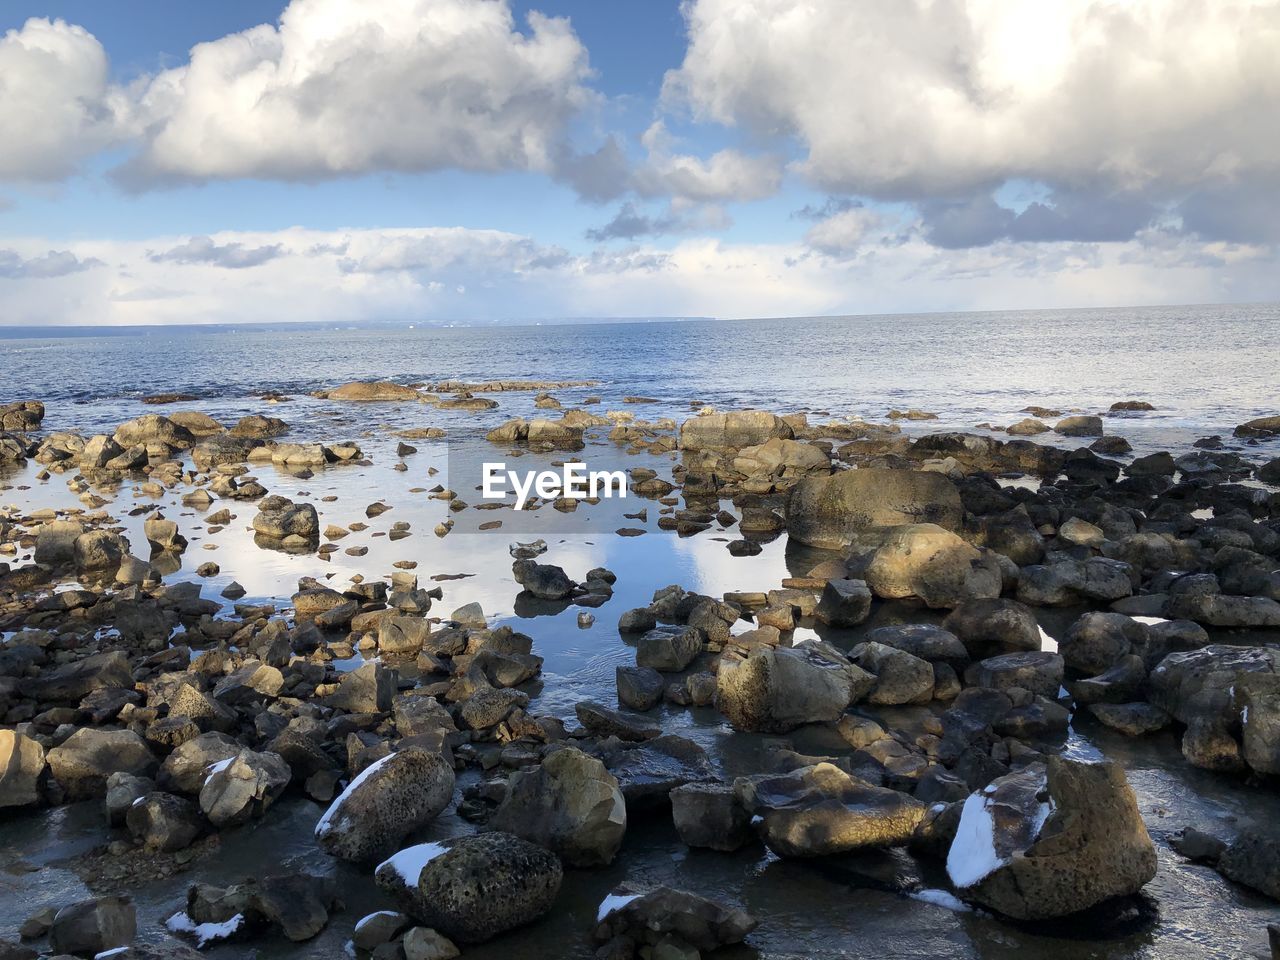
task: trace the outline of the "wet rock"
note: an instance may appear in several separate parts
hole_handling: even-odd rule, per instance
[[[1234,435],[1238,437],[1257,437],[1268,438],[1280,434],[1280,416],[1269,416],[1255,419],[1239,425],[1234,429]]]
[[[839,578],[829,580],[824,587],[815,614],[816,618],[830,626],[838,628],[846,628],[858,625],[866,620],[870,614],[872,599],[871,591],[864,580]]]
[[[1072,625],[1059,643],[1059,651],[1068,667],[1089,674],[1097,674],[1107,670],[1128,654],[1145,648],[1148,632],[1143,624],[1120,613],[1090,612],[1083,615]]]
[[[1001,655],[983,660],[966,670],[966,680],[973,685],[999,691],[1019,688],[1049,699],[1056,699],[1061,688],[1065,670],[1062,655],[1048,651],[1025,651]]]
[[[129,541],[117,533],[105,530],[92,530],[76,538],[74,545],[74,564],[78,574],[104,575],[109,574],[113,575],[129,555],[130,550]]]
[[[494,829],[513,834],[551,850],[570,866],[584,867],[606,865],[614,860],[625,834],[627,821],[626,805],[617,780],[599,760],[570,746],[554,752],[535,768],[515,773],[510,779],[507,796],[488,823]]]
[[[407,747],[376,762],[362,772],[332,804],[317,824],[315,834],[322,849],[331,855],[353,862],[365,862],[387,856],[404,837],[434,819],[451,802],[455,779],[453,769],[440,755],[415,747]]]
[[[282,793],[291,781],[292,775],[290,768],[278,754],[241,749],[235,756],[214,763],[208,768],[199,792],[200,809],[215,827],[239,825],[261,816]]]
[[[1280,675],[1255,673],[1241,676],[1233,686],[1235,707],[1239,710],[1243,758],[1250,768],[1257,773],[1272,775],[1280,773]]]
[[[77,539],[85,532],[83,526],[79,521],[69,520],[51,520],[41,524],[36,533],[36,543],[34,559],[37,564],[53,567],[58,567],[70,564],[74,559],[74,546]]]
[[[690,783],[675,788],[670,793],[673,821],[682,841],[689,846],[730,852],[738,849],[751,840],[750,816],[737,798],[731,785],[722,783]]]
[[[1031,608],[1015,600],[1000,598],[985,598],[965,601],[952,610],[943,621],[943,628],[955,634],[971,654],[988,653],[992,647],[1019,650],[1040,650],[1041,642],[1038,622]]]
[[[905,845],[910,840],[926,809],[924,804],[904,794],[870,784],[825,761],[775,777],[739,778],[733,786],[740,803],[755,819],[758,832],[768,848],[781,857],[810,857],[842,854],[861,849]]]
[[[107,779],[114,772],[124,772],[147,777],[156,771],[157,761],[144,740],[132,730],[103,730],[84,728],[78,730],[59,746],[49,751],[47,759],[51,773],[70,797],[79,799],[104,796]]]
[[[923,704],[933,699],[935,676],[933,664],[902,650],[881,643],[867,642],[857,646],[852,652],[859,666],[875,676],[875,682],[866,697],[868,702],[880,705]]]
[[[92,957],[113,949],[130,945],[137,933],[136,910],[131,901],[123,897],[104,897],[79,902],[60,908],[54,918],[49,933],[50,947],[58,954],[73,954]]]
[[[38,431],[46,411],[44,405],[38,401],[31,400],[11,402],[0,406],[0,432],[29,433]]]
[[[973,547],[954,534],[934,524],[911,524],[895,528],[876,551],[864,574],[867,584],[876,595],[888,599],[918,598],[931,608],[953,608],[968,600],[999,597],[1003,582],[1000,566],[992,552]]]
[[[1069,915],[1114,897],[1134,894],[1156,875],[1156,853],[1121,766],[1109,761],[1092,764],[1052,756],[1045,765],[1035,764],[995,781],[988,789],[967,799],[947,861],[948,874],[965,899],[1016,919],[1035,920]]]
[[[125,817],[125,821],[131,835],[149,851],[173,852],[189,847],[203,831],[204,825],[198,808],[188,800],[166,793],[154,792],[146,795],[130,805]]]
[[[1089,712],[1107,727],[1130,736],[1140,736],[1159,731],[1169,725],[1173,721],[1169,714],[1159,708],[1145,702],[1115,703],[1093,703],[1088,706]]]
[[[868,468],[842,471],[829,477],[804,479],[794,488],[788,502],[786,515],[788,535],[802,543],[830,549],[846,548],[864,531],[875,528],[924,523],[934,524],[949,530],[959,530],[963,517],[963,509],[958,491],[952,482],[938,473]]]
[[[1230,843],[1223,852],[1216,865],[1219,872],[1229,879],[1258,891],[1275,900],[1280,900],[1280,838],[1269,833],[1247,832]]]
[[[714,951],[722,947],[740,943],[757,927],[757,921],[743,910],[721,904],[698,895],[663,886],[641,893],[634,893],[625,886],[608,895],[598,909],[595,936],[597,941],[617,941],[650,946],[654,960],[701,955],[697,951]],[[686,947],[694,952],[673,953]]]
[[[191,432],[167,417],[155,414],[148,414],[122,424],[116,430],[112,439],[123,448],[160,444],[184,450],[194,445],[195,439]]]
[[[328,399],[346,401],[418,401],[422,399],[418,391],[410,387],[386,381],[360,381],[347,383],[327,393]]]
[[[408,916],[399,912],[383,910],[366,916],[357,922],[353,931],[352,941],[356,949],[371,952],[376,948],[395,939],[411,922]]]
[[[1023,567],[1017,586],[1017,600],[1032,606],[1072,606],[1087,601],[1111,602],[1132,595],[1134,590],[1132,567],[1127,563],[1102,557],[1094,557],[1084,561],[1070,560]]]
[[[794,433],[792,427],[776,415],[763,411],[732,411],[724,413],[714,413],[690,418],[681,425],[679,435],[681,449],[689,451],[714,450],[732,450],[761,445],[774,438],[793,439]]]
[[[716,706],[738,731],[786,733],[806,723],[834,722],[849,704],[864,696],[875,683],[875,678],[849,660],[836,648],[821,642],[808,642],[797,648],[755,648],[744,658],[728,651],[722,656],[717,675]]]
[[[636,651],[636,662],[638,666],[668,672],[680,672],[687,668],[703,650],[702,634],[696,627],[684,626],[662,626],[649,630],[640,637]]]
[[[712,766],[705,750],[691,740],[676,735],[664,735],[641,743],[621,744],[618,748],[602,750],[602,758],[611,773],[617,778],[629,811],[641,812],[668,804],[671,791],[687,783],[706,782],[713,779]]]
[[[318,542],[320,532],[319,519],[315,507],[309,503],[296,503],[280,496],[268,496],[258,503],[259,512],[253,519],[253,529],[266,538],[278,540],[294,537],[310,542]]]
[[[625,612],[620,616],[618,626],[619,632],[624,634],[641,633],[651,630],[658,624],[653,611],[648,608],[636,608]]]
[[[946,629],[937,625],[920,623],[885,626],[869,631],[864,639],[869,643],[876,643],[895,648],[932,663],[944,662],[961,667],[970,659],[967,649],[957,636]]]
[[[1097,437],[1102,436],[1104,431],[1102,417],[1082,415],[1084,416],[1071,416],[1061,419],[1054,427],[1054,431],[1062,436],[1075,437]]]
[[[45,749],[39,741],[12,730],[0,729],[0,809],[34,805],[41,801],[40,782],[46,766]]]
[[[450,960],[461,955],[460,950],[447,938],[433,929],[422,927],[414,927],[405,934],[402,943],[405,960]]]
[[[1213,593],[1209,594],[1183,594],[1171,596],[1164,611],[1166,617],[1191,620],[1214,627],[1231,628],[1280,628],[1280,603],[1270,597],[1260,596],[1233,596]]]
[[[560,600],[570,596],[577,586],[560,567],[548,564],[539,564],[532,560],[516,560],[512,566],[513,577],[527,592],[538,599],[551,600]]]
[[[559,891],[564,872],[556,855],[510,834],[495,832],[452,840],[443,851],[424,864],[418,878],[417,919],[460,943],[478,943],[537,919],[550,910]]]
[[[644,718],[633,717],[592,702],[580,702],[575,707],[575,713],[580,723],[593,735],[604,737],[612,736],[628,742],[638,742],[655,738],[661,734],[661,727]]]
[[[1111,667],[1097,676],[1067,682],[1066,686],[1078,705],[1085,705],[1100,703],[1125,703],[1135,700],[1145,684],[1147,671],[1141,658],[1132,654],[1124,656]]]
[[[666,681],[657,670],[647,667],[636,667],[618,666],[616,670],[616,682],[619,704],[624,707],[644,712],[651,709],[661,702]],[[3,758],[3,741],[0,739],[0,758]]]
[[[1232,688],[1248,674],[1271,675],[1277,673],[1280,653],[1268,647],[1244,647],[1216,644],[1196,650],[1170,653],[1152,671],[1149,678],[1149,700],[1188,726],[1198,720],[1218,726],[1224,729],[1237,723],[1239,719]]]

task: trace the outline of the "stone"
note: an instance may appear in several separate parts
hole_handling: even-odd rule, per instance
[[[702,955],[698,951],[711,951],[742,942],[757,927],[757,920],[741,909],[724,905],[695,894],[662,886],[640,893],[633,893],[625,886],[608,895],[598,909],[595,936],[596,941],[618,940],[652,946],[651,960]],[[664,948],[676,944],[683,945],[695,952],[667,953]]]
[[[41,801],[41,778],[46,768],[45,751],[43,745],[35,739],[8,729],[0,729],[0,808],[32,806]]]
[[[911,524],[895,528],[875,552],[864,574],[867,584],[877,596],[887,599],[917,598],[932,608],[953,608],[968,600],[1000,597],[1003,583],[1001,568],[993,552],[971,546],[956,535],[935,524]]]
[[[59,746],[47,752],[47,760],[51,773],[71,798],[80,799],[105,796],[107,777],[116,772],[125,772],[140,776],[148,776],[154,773],[159,764],[143,738],[131,730],[104,730],[84,728],[78,730]]]
[[[418,878],[417,919],[459,943],[478,943],[537,919],[549,911],[559,893],[564,871],[555,854],[507,833],[493,832],[449,841],[443,852],[431,858],[422,868]]]
[[[1219,872],[1229,879],[1258,891],[1275,900],[1280,900],[1280,838],[1270,833],[1254,832],[1245,832],[1227,845],[1216,865]]]
[[[926,812],[925,804],[899,792],[880,787],[853,776],[830,763],[823,762],[778,776],[739,778],[733,786],[740,803],[753,818],[758,833],[771,851],[782,857],[812,857],[842,854],[864,849],[906,845]]]
[[[1061,419],[1054,427],[1054,432],[1066,437],[1098,437],[1103,435],[1104,429],[1102,417],[1082,415],[1080,416],[1071,416]]]
[[[455,778],[453,768],[438,754],[411,745],[388,755],[365,769],[332,804],[316,825],[315,836],[326,853],[351,862],[368,862],[388,856],[404,837],[433,820],[452,801]]]
[[[1061,689],[1065,671],[1062,655],[1048,651],[1024,651],[1001,655],[983,660],[972,666],[966,672],[966,680],[973,685],[999,691],[1019,688],[1049,699],[1056,699]]]
[[[194,796],[200,792],[210,766],[233,757],[243,749],[237,741],[221,732],[208,732],[179,745],[165,758],[157,776],[157,783],[163,789]]]
[[[682,626],[661,626],[648,631],[641,636],[637,644],[636,661],[638,666],[668,672],[680,672],[687,668],[703,650],[702,634],[696,627]]]
[[[622,741],[637,742],[653,739],[661,734],[661,727],[644,718],[633,717],[592,702],[584,701],[575,705],[575,714],[580,722],[591,734],[601,737],[616,737]]]
[[[853,653],[860,667],[874,675],[876,680],[866,697],[868,702],[879,705],[924,704],[933,699],[936,671],[931,663],[903,650],[876,642],[865,642],[854,649]]]
[[[337,690],[325,698],[325,705],[355,713],[385,713],[392,709],[398,675],[396,671],[385,667],[381,663],[370,661],[355,670],[343,674]]]
[[[689,783],[674,788],[670,793],[673,820],[682,842],[689,846],[731,852],[745,845],[753,836],[750,825],[751,817],[738,800],[731,784],[719,783]]]
[[[642,712],[652,709],[662,700],[666,681],[657,670],[649,667],[631,667],[619,665],[616,669],[616,684],[619,704],[624,707]],[[0,739],[0,757],[3,757],[3,741]]]
[[[461,952],[454,943],[433,929],[422,927],[414,927],[405,934],[401,944],[404,952],[405,960],[449,960],[460,956]]]
[[[627,826],[626,805],[617,780],[599,760],[570,746],[551,753],[539,766],[512,774],[506,797],[490,819],[489,826],[538,844],[554,852],[568,865],[578,867],[602,866],[612,862],[621,845]]]
[[[516,560],[512,566],[513,576],[526,592],[539,599],[548,600],[560,600],[570,596],[577,586],[560,567],[549,564],[540,564],[532,560]]]
[[[842,549],[855,542],[859,534],[877,528],[923,523],[935,524],[947,530],[960,530],[963,518],[963,508],[957,487],[940,473],[865,468],[841,471],[830,476],[802,479],[792,491],[787,504],[786,517],[788,534],[799,542],[828,549]]]
[[[1170,715],[1159,708],[1144,702],[1120,703],[1093,703],[1088,706],[1089,712],[1105,726],[1130,736],[1140,736],[1155,732],[1165,728],[1173,721]]]
[[[679,433],[680,447],[685,451],[722,450],[734,450],[761,445],[774,438],[791,440],[794,436],[793,428],[781,418],[764,411],[732,411],[724,413],[714,413],[690,418],[682,423]]]
[[[744,658],[726,652],[721,659],[717,674],[715,705],[738,731],[784,733],[808,723],[834,722],[850,704],[865,695],[875,683],[875,678],[853,663],[833,646],[816,640],[795,648],[757,647]]]
[[[159,792],[152,792],[131,803],[125,815],[125,822],[131,835],[149,851],[162,852],[174,852],[189,847],[203,831],[203,822],[198,808],[191,802],[175,795]]]
[[[839,578],[828,580],[824,587],[814,615],[823,623],[836,628],[846,628],[855,626],[865,621],[869,617],[872,603],[872,593],[864,580]]]
[[[128,898],[113,896],[82,901],[62,907],[55,915],[49,932],[50,946],[55,953],[95,957],[103,952],[130,945],[137,933],[136,909]]]
[[[421,401],[421,394],[413,388],[386,381],[360,381],[347,383],[329,392],[327,396],[332,400],[373,402],[371,401]]]
[[[1015,600],[1003,598],[985,598],[964,601],[952,610],[941,625],[960,639],[970,654],[986,654],[994,649],[1025,650],[1039,650],[1041,646],[1040,629],[1034,613],[1029,607]]]
[[[207,769],[205,779],[199,791],[199,804],[201,810],[215,827],[239,825],[261,816],[282,793],[291,781],[292,771],[279,754],[242,749],[232,757],[214,763]]]
[[[1147,641],[1147,633],[1145,625],[1123,614],[1104,612],[1090,612],[1082,615],[1068,630],[1066,634],[1059,642],[1059,650],[1067,666],[1087,674],[1099,674],[1107,670],[1128,654],[1144,649]]]
[[[1112,898],[1136,893],[1156,875],[1156,852],[1121,766],[1111,761],[1089,763],[1051,756],[1045,764],[1036,763],[994,781],[987,789],[966,799],[946,864],[950,878],[964,899],[1018,920],[1039,920],[1070,915]]]

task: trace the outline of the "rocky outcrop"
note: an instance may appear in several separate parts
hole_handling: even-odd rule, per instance
[[[418,391],[410,387],[386,381],[357,381],[347,383],[327,393],[327,399],[345,401],[418,401],[422,399]]]

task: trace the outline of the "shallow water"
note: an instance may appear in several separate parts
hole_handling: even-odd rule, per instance
[[[144,412],[199,408],[225,421],[250,412],[280,416],[294,427],[287,439],[356,439],[373,465],[326,468],[305,479],[267,465],[250,469],[271,492],[314,502],[324,525],[366,521],[369,529],[344,537],[330,560],[260,549],[252,538],[253,503],[229,503],[236,519],[218,534],[205,531],[200,512],[180,504],[181,487],[153,502],[127,483],[111,493],[107,509],[122,522],[136,551],[146,546],[135,507],[157,502],[191,542],[172,580],[194,579],[194,567],[209,559],[223,572],[200,583],[212,599],[234,578],[249,591],[243,602],[287,602],[301,576],[327,577],[341,590],[353,575],[384,578],[397,560],[415,560],[424,587],[437,574],[474,574],[445,582],[432,616],[478,601],[492,620],[528,633],[545,664],[532,709],[567,718],[582,698],[613,702],[615,667],[633,658],[614,627],[621,611],[648,603],[655,589],[674,583],[707,594],[771,588],[812,566],[816,556],[775,539],[756,557],[734,558],[725,548],[734,528],[683,538],[656,528],[656,502],[602,502],[567,516],[546,509],[520,518],[533,526],[463,533],[469,523],[512,516],[508,511],[455,513],[460,527],[442,540],[430,531],[449,514],[444,503],[409,490],[447,483],[448,442],[417,441],[406,472],[397,471],[393,430],[432,425],[469,438],[504,418],[534,415],[532,393],[490,394],[500,408],[476,414],[415,404],[338,404],[299,395],[353,379],[599,379],[600,386],[552,391],[568,408],[592,394],[643,418],[688,416],[692,401],[881,418],[890,406],[919,406],[939,412],[941,421],[903,426],[914,432],[1014,420],[1029,402],[1100,411],[1118,399],[1149,399],[1160,412],[1107,422],[1140,448],[1183,451],[1193,439],[1275,410],[1273,328],[1274,307],[1176,310],[560,328],[211,334],[165,331],[143,337],[0,342],[15,376],[1,400],[38,397],[49,405],[45,429],[105,430]],[[664,817],[632,823],[621,858],[607,870],[569,872],[557,910],[537,924],[465,953],[479,960],[587,958],[597,904],[619,881],[664,882],[742,904],[762,922],[745,947],[723,953],[726,958],[1046,957],[1058,960],[1268,956],[1265,925],[1280,920],[1280,907],[1176,856],[1166,838],[1184,825],[1219,825],[1224,832],[1280,818],[1276,792],[1193,769],[1182,758],[1173,733],[1132,741],[1080,718],[1065,749],[1081,756],[1107,756],[1123,762],[1160,853],[1160,868],[1133,922],[1089,926],[1015,925],[910,899],[913,889],[946,887],[942,869],[899,852],[802,863],[779,861],[754,845],[732,855],[685,849]],[[180,907],[189,881],[230,882],[279,869],[302,869],[341,877],[347,906],[316,941],[296,946],[272,937],[211,948],[215,957],[337,958],[357,919],[385,905],[367,871],[336,863],[316,850],[311,832],[321,806],[293,797],[274,807],[262,822],[222,833],[221,846],[192,872],[135,889],[142,937],[162,938],[162,921]],[[0,820],[0,938],[43,904],[66,902],[86,892],[66,862],[109,839],[97,803]],[[598,565],[618,573],[614,594],[585,630],[577,625],[578,606],[549,611],[518,606],[508,546],[541,535],[550,545],[544,558],[577,579]],[[732,733],[715,711],[662,708],[663,726],[706,745],[726,776],[756,770],[767,738]],[[35,464],[0,476],[0,505],[81,508],[59,474],[40,482]],[[670,457],[626,454],[600,442],[583,452],[593,467],[647,466],[669,476]],[[845,647],[875,625],[932,616],[884,604],[860,630],[823,634]],[[802,731],[787,739],[803,752],[848,752],[820,732]],[[202,399],[173,407],[144,407],[141,394],[187,389]],[[416,839],[435,839],[471,829],[449,813]],[[1047,611],[1042,622],[1048,638],[1060,636],[1079,611]],[[295,395],[293,402],[269,404],[255,396],[271,388]],[[393,542],[386,534],[397,520],[411,523],[411,537]],[[658,404],[620,406],[628,393],[658,397]],[[364,507],[378,499],[394,509],[368,521]],[[1280,454],[1272,444],[1240,449],[1259,458]],[[643,506],[650,508],[647,523],[620,517]],[[618,537],[619,526],[643,526],[643,537]],[[342,552],[353,545],[369,548],[362,558]]]

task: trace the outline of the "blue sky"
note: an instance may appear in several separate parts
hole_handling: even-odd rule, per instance
[[[194,4],[70,1],[5,4],[0,20],[0,303],[14,323],[211,322],[266,310],[282,319],[405,317],[458,320],[666,314],[736,316],[1275,299],[1280,226],[1280,70],[1273,55],[1280,32],[1280,4],[1266,0],[1169,0],[1118,7],[1103,0],[1064,0],[1062,4],[844,0],[558,0],[307,0]]]

